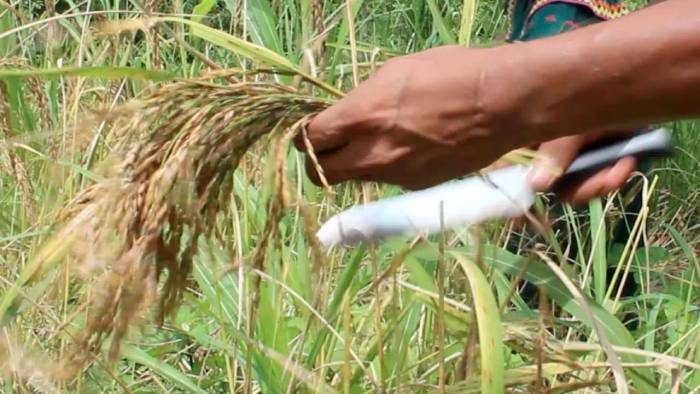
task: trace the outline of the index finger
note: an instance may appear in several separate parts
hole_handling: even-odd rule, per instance
[[[298,134],[294,139],[294,143],[297,149],[304,151],[307,149],[305,137],[308,141],[316,153],[338,149],[347,143],[347,139],[343,134],[339,125],[338,119],[342,119],[341,116],[342,110],[337,107],[344,104],[340,102],[323,111],[314,117],[303,132]]]

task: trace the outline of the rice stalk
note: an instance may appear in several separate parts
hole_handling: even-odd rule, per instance
[[[15,152],[8,140],[14,136],[10,119],[11,110],[8,98],[7,86],[4,81],[0,81],[0,170],[11,174],[14,178],[20,190],[20,198],[24,207],[26,217],[29,221],[33,221],[35,217],[34,189],[29,177],[26,167],[23,161]]]
[[[317,34],[321,34],[325,31],[323,13],[324,0],[312,0],[311,5],[313,24],[314,29],[315,29]]]
[[[81,365],[90,351],[98,351],[105,340],[111,336],[110,357],[115,357],[131,323],[142,317],[152,304],[158,304],[159,323],[176,307],[188,280],[199,236],[217,235],[214,228],[217,214],[228,209],[233,186],[233,174],[241,158],[254,142],[272,131],[293,135],[305,125],[304,119],[328,106],[329,102],[271,82],[243,82],[225,85],[214,82],[214,78],[209,76],[201,79],[176,82],[163,87],[144,98],[116,111],[117,120],[111,134],[118,142],[114,157],[107,161],[104,180],[84,190],[60,214],[63,224],[56,237],[68,241],[69,256],[83,273],[97,273],[99,277],[86,296],[90,300],[86,328],[78,341],[70,364]],[[273,235],[285,202],[279,197],[270,202],[270,220],[264,232]],[[263,235],[248,264],[260,269],[269,237]]]
[[[217,216],[230,209],[234,173],[242,157],[257,140],[270,133],[278,140],[272,155],[277,167],[274,173],[273,197],[268,203],[268,221],[253,252],[242,261],[234,262],[262,272],[266,249],[279,243],[277,225],[287,207],[294,203],[301,209],[312,256],[314,276],[320,276],[322,254],[314,234],[314,220],[286,183],[285,152],[292,137],[302,131],[312,116],[326,108],[333,102],[265,79],[266,69],[245,77],[240,69],[213,72],[198,79],[177,81],[163,86],[140,99],[126,104],[103,115],[103,121],[109,125],[112,153],[102,164],[101,180],[80,192],[58,215],[59,226],[50,245],[58,246],[62,251],[48,250],[54,260],[57,255],[71,260],[71,265],[88,278],[96,278],[82,296],[82,304],[87,304],[85,328],[78,335],[69,357],[64,360],[72,372],[76,372],[109,342],[108,356],[113,360],[119,355],[119,346],[131,326],[147,318],[147,313],[157,304],[157,320],[160,324],[178,305],[183,291],[188,285],[198,240],[202,236],[221,237],[216,228]],[[249,321],[254,322],[259,296],[259,281],[253,283]]]

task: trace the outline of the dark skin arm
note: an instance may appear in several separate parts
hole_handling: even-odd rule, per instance
[[[431,186],[487,166],[510,150],[548,141],[539,148],[544,157],[531,179],[539,189],[544,189],[555,180],[557,171],[568,166],[582,146],[599,135],[652,123],[700,116],[700,3],[696,0],[669,0],[618,20],[594,25],[546,39],[487,49],[467,49],[460,47],[443,47],[390,60],[375,74],[331,108],[318,115],[309,126],[308,135],[329,183],[336,183],[354,179],[392,183],[413,189]],[[635,167],[634,159],[625,159],[595,175],[570,192],[569,199],[580,201],[614,190],[624,182]],[[318,183],[318,174],[309,167],[309,176]]]

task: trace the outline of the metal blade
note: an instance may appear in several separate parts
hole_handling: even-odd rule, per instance
[[[410,236],[435,233],[443,230],[463,227],[493,219],[519,216],[528,210],[534,201],[535,194],[527,180],[528,167],[519,165],[492,171],[483,177],[478,176],[443,184],[427,189],[353,207],[334,216],[323,225],[317,234],[323,245],[327,248],[339,245],[348,246],[363,242],[371,242],[398,235]]]

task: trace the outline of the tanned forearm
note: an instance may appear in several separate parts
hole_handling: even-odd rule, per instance
[[[511,46],[515,67],[520,70],[520,86],[514,91],[518,96],[519,116],[533,143],[559,136],[637,126],[648,123],[700,116],[700,0],[668,0],[620,19],[591,26],[555,37]]]
[[[308,140],[329,183],[337,183],[352,179],[386,182],[410,188],[427,187],[465,174],[488,165],[512,149],[565,137],[564,149],[556,143],[557,165],[567,166],[588,138],[651,123],[700,115],[700,0],[669,0],[618,20],[598,24],[546,39],[485,49],[469,49],[457,46],[447,46],[393,59],[337,103],[314,118],[308,128]],[[605,180],[606,185],[619,185],[635,165],[628,160],[626,169],[613,181]],[[595,182],[580,199],[611,190],[595,186]],[[317,183],[321,182],[320,171],[310,165],[309,176]]]

